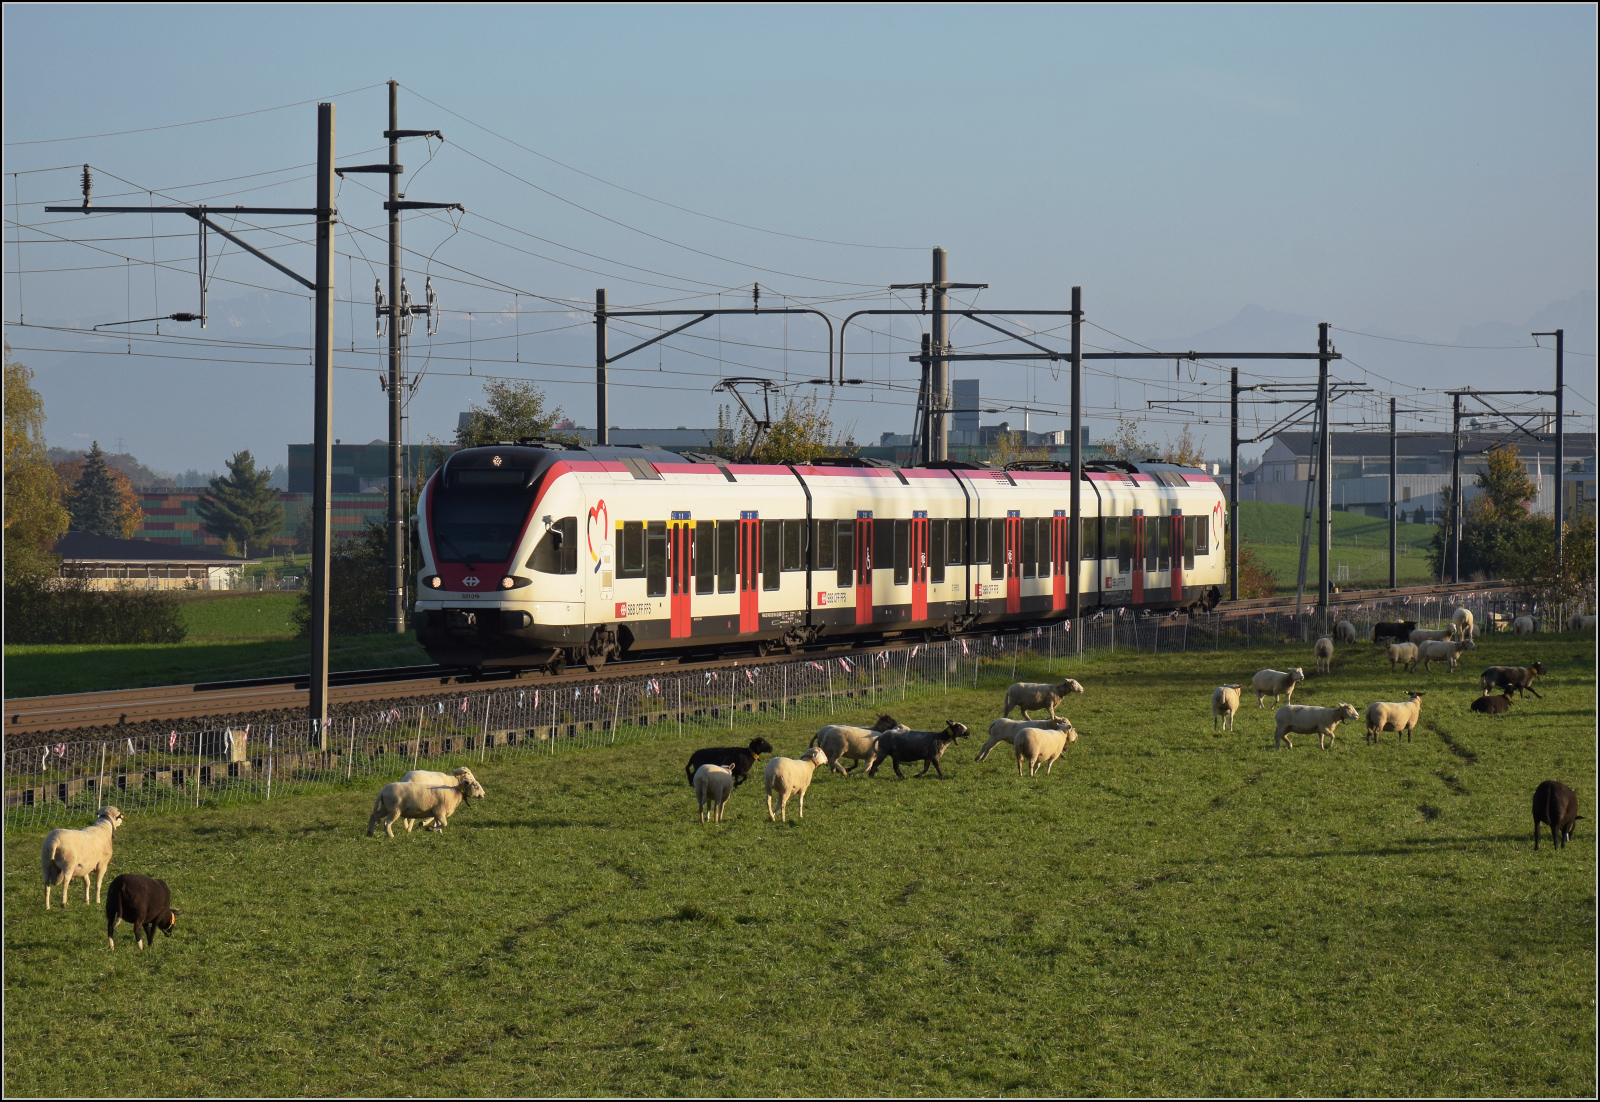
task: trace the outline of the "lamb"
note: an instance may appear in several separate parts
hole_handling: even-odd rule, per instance
[[[1469,706],[1471,710],[1487,715],[1499,715],[1509,711],[1513,699],[1508,691],[1507,693],[1501,696],[1494,696],[1484,695],[1474,699]]]
[[[1279,696],[1287,694],[1287,702],[1291,703],[1295,684],[1304,680],[1303,668],[1296,668],[1287,672],[1268,669],[1260,671],[1252,678],[1252,689],[1258,696],[1258,708],[1264,707],[1265,695],[1274,695],[1275,705]]]
[[[1480,685],[1485,696],[1498,687],[1508,696],[1515,692],[1519,692],[1525,697],[1528,692],[1532,692],[1535,697],[1543,698],[1533,687],[1533,681],[1547,672],[1541,661],[1535,661],[1528,667],[1512,667],[1496,666],[1487,668],[1480,676]]]
[[[1070,720],[1062,716],[1052,719],[1035,721],[1029,720],[1012,720],[1001,718],[992,721],[988,730],[988,740],[976,757],[974,761],[984,761],[995,746],[1002,743],[1015,746],[1017,736],[1024,730],[1035,727],[1046,730],[1054,730],[1066,733],[1068,742],[1076,741],[1078,736]]]
[[[434,785],[454,785],[463,780],[478,784],[469,767],[462,766],[449,773],[425,770],[410,770],[399,779],[403,782],[413,782]],[[433,821],[431,817],[422,821],[422,825],[431,830]],[[414,824],[408,819],[404,824],[406,830],[410,831]],[[486,791],[479,794],[486,795]]]
[[[1541,823],[1550,826],[1552,846],[1562,848],[1571,837],[1575,821],[1583,816],[1577,814],[1577,803],[1575,795],[1569,787],[1559,781],[1547,780],[1538,785],[1533,796],[1532,811],[1534,822],[1534,849],[1538,849]]]
[[[1048,776],[1055,760],[1060,757],[1069,741],[1075,741],[1075,732],[1029,727],[1018,732],[1013,743],[1015,751],[1019,777],[1021,776],[1024,762],[1028,763],[1030,776],[1036,775],[1039,764],[1045,763]]]
[[[1314,643],[1314,655],[1316,659],[1317,673],[1331,673],[1331,667],[1334,654],[1334,641],[1329,637],[1323,636]]]
[[[694,788],[700,812],[700,821],[704,823],[710,820],[714,812],[715,821],[720,823],[723,819],[724,807],[735,786],[731,767],[706,764],[699,767],[694,775]]]
[[[1335,637],[1340,644],[1352,644],[1356,642],[1358,636],[1356,627],[1352,622],[1345,620],[1337,621],[1334,627]]]
[[[1075,679],[1067,678],[1058,684],[1034,683],[1014,683],[1007,689],[1002,716],[1007,718],[1014,707],[1019,708],[1023,717],[1028,719],[1030,710],[1048,709],[1051,719],[1056,718],[1056,710],[1064,696],[1085,691]]]
[[[764,778],[769,816],[769,821],[777,821],[772,804],[774,794],[779,795],[782,821],[786,822],[786,809],[789,798],[793,795],[799,795],[798,817],[803,818],[804,798],[817,766],[827,762],[827,754],[819,747],[812,747],[804,751],[798,760],[779,756],[771,758],[765,768]]]
[[[116,877],[110,885],[105,904],[108,945],[114,951],[114,930],[124,919],[134,927],[136,945],[141,951],[153,942],[153,934],[158,928],[170,938],[181,910],[172,908],[169,889],[164,881],[126,872]]]
[[[848,775],[864,760],[869,759],[878,736],[882,732],[904,727],[890,715],[880,714],[872,729],[840,725],[830,725],[822,727],[813,738],[810,745],[822,748],[827,755],[832,769],[842,775]],[[846,770],[840,763],[845,757],[852,761],[851,770]]]
[[[751,740],[746,747],[719,747],[703,748],[694,752],[686,766],[686,779],[692,788],[695,771],[703,764],[727,765],[732,768],[735,786],[743,783],[752,767],[762,754],[773,753],[773,746],[764,738],[756,737]]]
[[[1568,620],[1567,627],[1569,631],[1595,631],[1598,616],[1575,613]]]
[[[82,876],[84,880],[85,904],[89,903],[88,882],[91,871],[95,876],[95,902],[100,903],[103,876],[113,856],[113,835],[124,819],[115,806],[100,808],[95,822],[84,829],[59,828],[50,832],[44,840],[41,852],[41,865],[46,888],[46,909],[51,909],[51,888],[59,882],[62,887],[62,908],[67,907],[67,893],[73,876]]]
[[[1418,627],[1416,621],[1402,621],[1398,622],[1380,622],[1374,625],[1372,639],[1374,643],[1380,643],[1388,641],[1403,642],[1409,641],[1410,633]]]
[[[1219,721],[1224,730],[1233,731],[1236,713],[1240,705],[1241,684],[1225,684],[1214,689],[1211,700],[1214,723],[1214,732],[1217,732]]]
[[[1531,635],[1537,631],[1537,625],[1535,620],[1532,616],[1524,615],[1515,618],[1512,622],[1512,631],[1519,636]]]
[[[1466,608],[1458,608],[1453,611],[1451,618],[1452,622],[1453,638],[1460,640],[1471,640],[1475,638],[1475,624],[1472,612]]]
[[[957,739],[969,736],[970,730],[962,723],[947,721],[947,727],[939,732],[917,731],[903,728],[880,734],[874,748],[874,752],[867,771],[869,776],[875,776],[877,770],[884,760],[892,760],[895,773],[901,779],[906,779],[901,769],[902,763],[923,762],[923,769],[917,776],[923,776],[931,765],[939,777],[943,777],[940,761],[945,750]]]
[[[1287,704],[1277,709],[1275,714],[1276,726],[1274,744],[1276,749],[1280,740],[1292,749],[1292,742],[1287,735],[1291,733],[1318,733],[1320,746],[1325,749],[1335,736],[1335,729],[1342,721],[1359,719],[1359,714],[1353,706],[1342,702],[1333,707],[1319,707]]]
[[[1427,641],[1418,645],[1419,655],[1427,672],[1431,673],[1431,663],[1435,660],[1447,660],[1450,670],[1454,672],[1462,652],[1475,649],[1475,643],[1470,639],[1456,642],[1446,641]]]
[[[415,820],[433,820],[430,830],[443,831],[447,826],[449,818],[467,798],[482,798],[484,791],[476,781],[463,778],[451,784],[431,784],[423,782],[393,782],[385,786],[377,796],[369,819],[368,836],[372,836],[381,820],[388,837],[393,838],[393,824],[403,818],[409,833]]]
[[[1391,673],[1398,664],[1406,664],[1407,672],[1413,672],[1420,659],[1417,643],[1390,643],[1386,645],[1386,655],[1391,664]]]
[[[1433,641],[1445,641],[1454,638],[1454,628],[1436,630],[1418,629],[1411,631],[1409,635],[1409,641],[1418,644]]]
[[[1365,716],[1367,742],[1373,745],[1378,744],[1380,733],[1385,730],[1397,731],[1397,741],[1403,733],[1408,741],[1412,741],[1412,733],[1419,720],[1421,699],[1426,694],[1414,691],[1409,694],[1408,701],[1403,703],[1393,703],[1375,702],[1368,705]]]

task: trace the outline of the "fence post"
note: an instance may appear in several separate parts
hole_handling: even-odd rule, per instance
[[[275,725],[269,725],[269,743],[267,761],[266,800],[270,802],[275,758],[274,754],[275,744]]]
[[[480,736],[480,763],[486,760],[487,738],[489,730],[490,711],[493,693],[486,693],[485,700],[485,705],[482,729]],[[615,720],[613,726],[615,729]]]
[[[827,679],[827,689],[830,706],[830,715],[834,715],[834,698],[832,684],[831,665],[825,657],[823,663]]]
[[[786,662],[782,664],[782,682],[781,715],[785,721],[787,717],[787,672],[790,663]]]
[[[100,806],[105,806],[105,794],[104,790],[105,780],[105,771],[106,743],[102,740],[101,751],[101,756],[99,774],[96,791],[97,800]]]
[[[683,714],[682,691],[682,677],[676,679],[677,713],[677,724],[679,737],[683,738]]]
[[[614,702],[613,721],[611,731],[613,744],[617,742],[618,721],[620,713],[620,700],[622,684],[622,679],[618,679]]]
[[[356,727],[357,717],[351,716],[349,747],[347,754],[347,782],[351,781],[353,774],[353,767]]]

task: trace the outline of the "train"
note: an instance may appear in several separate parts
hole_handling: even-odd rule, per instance
[[[613,659],[706,653],[798,651],[815,645],[1014,629],[1067,617],[1071,469],[1060,463],[1020,463],[1001,468],[953,461],[903,466],[879,459],[840,457],[788,464],[762,464],[650,447],[580,446],[550,440],[459,449],[430,476],[418,498],[415,632],[433,661],[444,666],[560,669],[581,661],[593,670]],[[1081,490],[1080,610],[1151,611],[1211,609],[1221,598],[1225,579],[1224,498],[1216,481],[1203,470],[1168,463],[1086,462]]]

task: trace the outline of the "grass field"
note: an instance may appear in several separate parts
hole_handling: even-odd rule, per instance
[[[1303,516],[1303,507],[1250,501],[1240,501],[1240,530],[1263,565],[1277,574],[1279,593],[1295,591]],[[1341,587],[1371,588],[1388,586],[1388,520],[1335,511],[1330,515],[1330,577],[1337,578],[1338,564],[1348,565],[1350,580]],[[1400,523],[1396,530],[1401,553],[1397,558],[1397,580],[1401,586],[1429,584],[1438,580],[1430,574],[1425,551],[1435,531],[1434,526]],[[1317,555],[1314,531],[1308,561],[1308,591],[1316,590]]]
[[[1414,683],[1431,689],[1414,743],[1365,747],[1359,725],[1345,725],[1333,750],[1272,751],[1269,713],[1246,704],[1236,733],[1212,736],[1209,689],[1268,665],[1309,665],[1307,648],[1171,655],[1101,654],[1071,667],[1089,690],[1066,707],[1082,734],[1052,775],[1020,780],[1005,748],[974,765],[977,736],[947,754],[947,780],[817,776],[803,820],[767,824],[757,782],[739,789],[723,825],[700,825],[680,767],[697,741],[658,740],[556,756],[511,754],[478,770],[489,797],[458,814],[446,833],[364,837],[374,785],[244,807],[131,819],[119,834],[114,869],[164,877],[185,916],[150,952],[105,948],[102,911],[42,909],[36,832],[8,835],[5,862],[5,1091],[12,1094],[1355,1094],[1592,1095],[1595,1089],[1594,653],[1591,640],[1488,640],[1457,675],[1393,676],[1368,647],[1341,648],[1334,674],[1306,682],[1297,702],[1396,700]],[[1537,656],[1552,667],[1541,692],[1494,721],[1467,712],[1476,668]],[[1566,851],[1530,848],[1529,794],[1552,775],[1572,784],[1589,815]],[[922,726],[953,716],[980,728],[994,713],[998,687],[911,699],[893,711]],[[798,754],[814,725],[762,726],[781,753]]]

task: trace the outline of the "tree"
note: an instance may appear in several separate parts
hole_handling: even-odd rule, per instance
[[[757,463],[805,463],[821,457],[851,455],[857,450],[849,429],[836,431],[832,422],[830,405],[823,405],[814,393],[811,397],[785,396],[776,418],[757,443],[755,424],[741,409],[735,417],[730,407],[720,406],[718,413],[718,433],[711,451],[728,458],[745,459]]]
[[[999,467],[1005,467],[1015,462],[1026,461],[1049,460],[1049,454],[1045,449],[1030,447],[1024,443],[1025,437],[1023,433],[1017,432],[997,433],[989,455]]]
[[[470,406],[468,423],[457,430],[457,443],[461,448],[489,445],[504,441],[557,436],[554,426],[565,416],[560,407],[547,408],[545,395],[535,383],[525,380],[492,380],[484,384],[485,404],[481,406],[475,403]]]
[[[1240,600],[1276,596],[1278,577],[1260,561],[1250,544],[1249,539],[1241,535],[1238,571]],[[1233,562],[1231,540],[1228,539],[1225,551],[1230,570]]]
[[[120,538],[131,538],[142,522],[142,512],[128,476],[110,466],[96,440],[87,456],[81,461],[73,460],[58,465],[57,470],[65,482],[70,477],[71,485],[65,496],[65,504],[71,516],[72,530]]]
[[[330,550],[329,632],[333,637],[384,633],[388,628],[387,593],[388,535],[385,525],[368,524],[357,539],[337,542]],[[299,603],[292,615],[299,637],[309,637],[310,631],[312,585],[309,571],[306,586],[301,592]]]
[[[47,459],[43,430],[45,418],[41,396],[32,386],[33,372],[13,359],[8,342],[4,349],[4,495],[5,581],[9,584],[22,578],[36,578],[55,574],[60,560],[49,553],[55,542],[69,527],[70,516],[61,503],[61,482]]]
[[[1117,428],[1101,445],[1105,452],[1114,458],[1132,462],[1160,462],[1188,466],[1204,466],[1203,439],[1198,444],[1194,439],[1190,425],[1185,423],[1176,439],[1160,444],[1143,437],[1138,422],[1120,417]]]
[[[1528,475],[1515,446],[1503,446],[1489,451],[1483,470],[1474,479],[1480,493],[1463,506],[1461,542],[1459,556],[1461,573],[1464,578],[1504,578],[1527,577],[1537,571],[1533,564],[1546,544],[1553,545],[1554,531],[1551,518],[1531,516],[1528,508],[1538,490]],[[1442,512],[1428,551],[1431,568],[1440,579],[1451,569],[1450,536],[1454,523],[1454,506],[1449,504]]]
[[[275,491],[270,487],[271,473],[265,469],[258,469],[250,452],[246,450],[234,454],[227,464],[230,475],[211,478],[209,493],[198,502],[197,511],[207,530],[224,540],[231,538],[246,557],[254,546],[259,554],[265,552],[281,527],[284,511]]]

